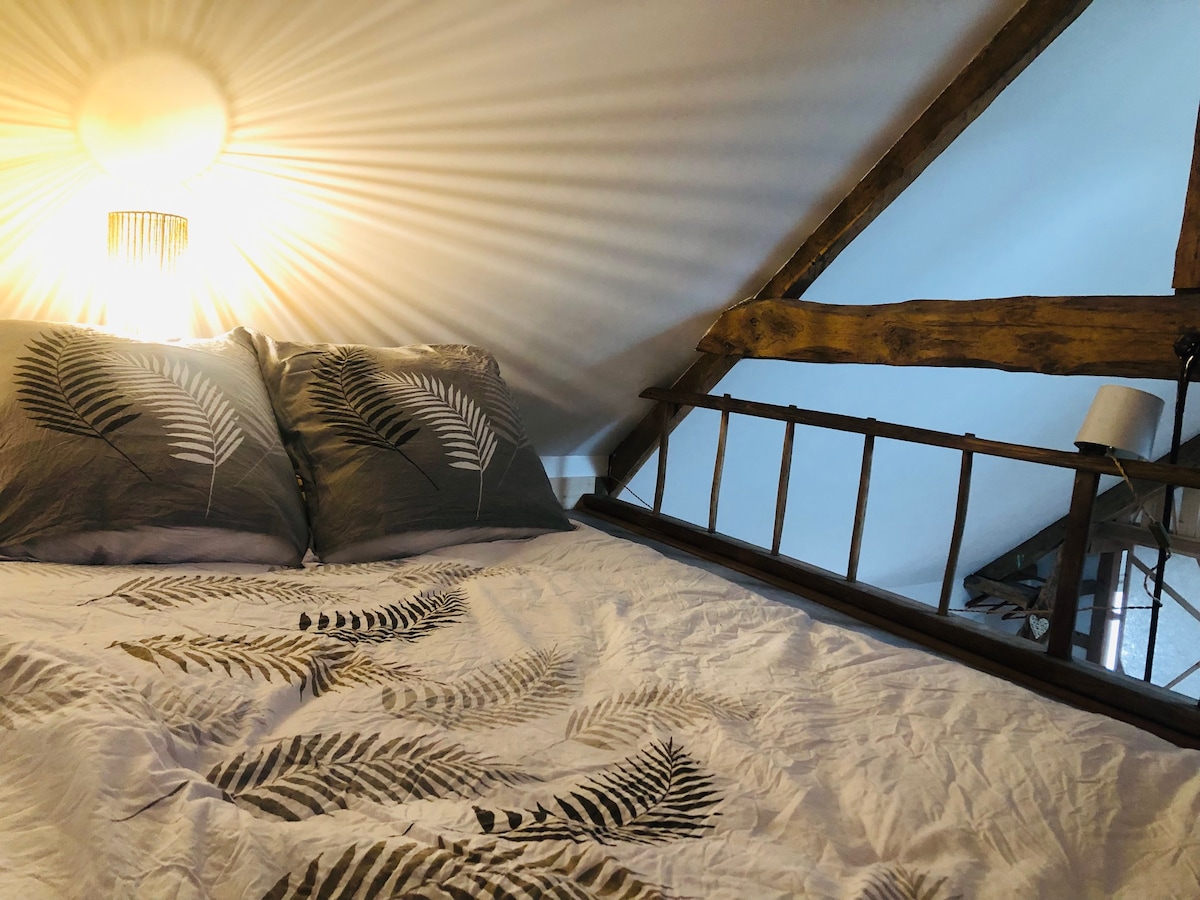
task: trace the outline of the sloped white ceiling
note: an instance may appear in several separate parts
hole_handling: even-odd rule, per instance
[[[281,338],[388,343],[468,341],[493,348],[522,403],[537,447],[548,455],[603,453],[640,408],[636,395],[645,384],[666,382],[692,359],[694,342],[719,310],[755,290],[1015,9],[1019,0],[688,0],[398,2],[384,0],[0,0],[0,316],[103,322],[104,312],[87,274],[104,241],[98,170],[76,139],[74,121],[82,96],[106,66],[148,47],[176,51],[213,74],[227,95],[231,124],[226,147],[210,170],[188,184],[193,256],[206,262],[196,297],[195,334],[210,334],[243,322]]]

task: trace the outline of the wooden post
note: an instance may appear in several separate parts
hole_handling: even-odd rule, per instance
[[[720,490],[725,456],[729,417],[729,409],[721,409],[720,424],[709,510],[708,529],[709,533],[715,533],[716,529]],[[730,400],[730,396],[727,392],[724,396],[725,400]]]
[[[1059,557],[1059,580],[1052,611],[1047,651],[1053,657],[1067,659],[1071,658],[1082,571],[1088,547],[1092,513],[1100,475],[1091,471],[1076,471],[1064,542]]]
[[[848,582],[856,582],[861,552],[861,546],[869,492],[875,435],[867,433],[864,438],[858,493],[846,577]],[[876,422],[872,417],[868,422]]]
[[[955,517],[939,603],[938,614],[944,616],[948,615],[950,599],[952,593],[954,578],[960,554],[967,513],[973,462],[973,453],[967,450],[962,452],[959,483]],[[973,434],[968,433],[964,437],[973,438]]]
[[[771,553],[774,557],[779,554],[785,515],[792,458],[795,422],[787,421],[781,459],[781,464],[775,516],[774,530]],[[795,409],[793,405],[788,409]]]

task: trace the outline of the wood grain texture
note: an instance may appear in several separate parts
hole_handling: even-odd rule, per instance
[[[1176,251],[1173,286],[1176,290],[1191,291],[1200,290],[1200,113],[1198,113],[1197,130],[1180,235]]]
[[[1200,301],[1186,296],[1099,296],[1095,297],[1020,297],[965,301],[918,300],[876,305],[836,305],[781,298],[746,301],[726,311],[698,344],[701,350],[738,356],[812,362],[972,367],[1047,373],[1170,379],[1178,378],[1179,362],[1172,345],[1183,330],[1200,328]]]
[[[856,186],[823,220],[785,264],[755,296],[800,296],[849,243],[895,199],[989,104],[1030,62],[1090,4],[1091,0],[1028,0],[962,70]],[[657,443],[658,416],[653,408],[624,436],[610,456],[607,484],[610,491],[627,481],[649,457]],[[717,353],[704,353],[692,363],[672,385],[674,390],[710,392],[736,363],[736,359]],[[670,417],[669,428],[673,429],[688,411],[680,410]]]

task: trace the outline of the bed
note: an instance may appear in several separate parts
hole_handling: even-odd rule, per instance
[[[386,351],[282,344],[245,331],[197,346],[144,346],[72,326],[4,322],[0,461],[0,709],[0,897],[844,897],[848,898],[1195,897],[1200,886],[1200,756],[1130,726],[1062,704],[777,595],[556,511],[492,359],[471,348]],[[407,413],[383,413],[375,402],[386,388]],[[440,503],[418,502],[437,483]]]

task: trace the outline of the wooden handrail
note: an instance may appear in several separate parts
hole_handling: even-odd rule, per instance
[[[738,399],[652,387],[641,392],[641,398],[671,403],[675,405],[721,410],[763,418],[933,446],[1105,475],[1121,476],[1121,470],[1111,458],[990,440],[864,418]],[[1180,487],[1200,488],[1200,468],[1122,459],[1121,466],[1130,477]]]

